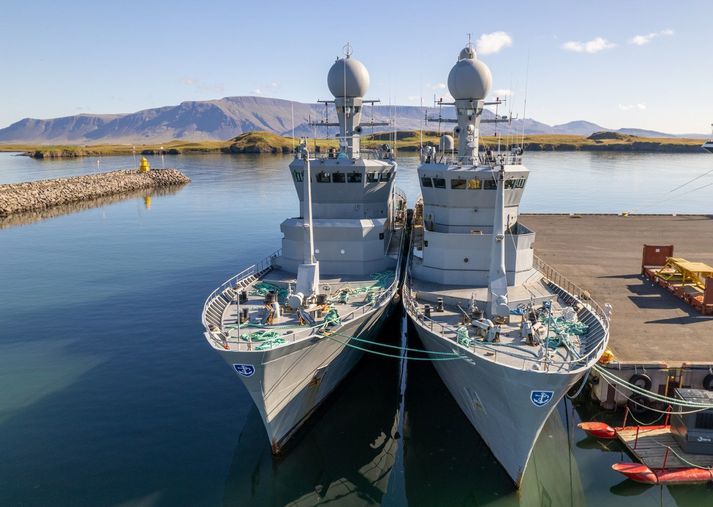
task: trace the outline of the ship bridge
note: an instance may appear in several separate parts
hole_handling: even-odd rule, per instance
[[[414,277],[431,282],[448,285],[487,286],[493,267],[493,257],[503,246],[504,254],[504,266],[509,286],[522,284],[533,272],[533,245],[536,234],[518,222],[520,202],[530,173],[521,162],[521,149],[515,148],[511,151],[479,151],[479,128],[484,105],[501,103],[484,101],[490,90],[492,78],[488,67],[478,60],[472,47],[468,46],[462,50],[448,77],[448,85],[456,111],[456,120],[445,120],[439,117],[436,121],[452,121],[457,123],[451,135],[443,135],[438,147],[427,147],[422,151],[418,174],[422,195],[423,236],[421,242],[416,244],[416,260],[412,266]]]
[[[329,70],[327,84],[335,99],[321,102],[334,105],[338,120],[337,124],[323,121],[314,124],[321,127],[338,126],[339,149],[310,160],[311,209],[315,259],[319,261],[321,272],[325,274],[365,275],[392,268],[396,261],[388,256],[395,225],[405,213],[405,197],[394,188],[397,165],[388,144],[377,150],[362,150],[360,146],[362,104],[378,102],[364,99],[369,83],[369,73],[362,63],[351,56],[351,50],[348,46],[345,57],[337,59]],[[307,146],[304,141],[289,168],[300,203],[300,215],[282,222],[282,254],[278,262],[284,270],[294,272],[303,261],[304,253],[305,180],[307,163],[302,155]]]

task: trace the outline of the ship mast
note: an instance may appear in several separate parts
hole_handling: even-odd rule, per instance
[[[489,314],[491,318],[496,317],[507,319],[509,314],[507,291],[507,276],[505,264],[505,222],[504,199],[504,169],[502,164],[494,175],[496,180],[497,187],[496,192],[496,200],[494,208],[494,214],[488,284],[488,298]]]
[[[309,152],[305,144],[301,148],[303,161],[305,165],[303,183],[303,210],[302,210],[304,233],[304,246],[303,263],[298,266],[297,283],[296,290],[307,298],[318,292],[319,284],[319,262],[315,259],[314,252],[314,243],[312,209],[311,182],[311,170]]]

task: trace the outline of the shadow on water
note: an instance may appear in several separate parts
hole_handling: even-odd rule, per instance
[[[571,441],[563,421],[566,417],[564,403],[548,420],[534,449],[519,491],[515,490],[511,480],[461,411],[431,364],[424,361],[410,361],[406,401],[405,460],[406,491],[410,506],[450,505],[534,506],[549,505],[584,505],[584,493],[577,465],[571,454]],[[412,340],[412,347],[419,347],[419,342]]]
[[[307,426],[297,433],[292,444],[283,456],[273,457],[259,413],[253,408],[241,432],[225,486],[224,504],[240,506],[295,506],[329,504],[349,506],[382,505],[399,447],[399,364],[396,360],[366,354],[354,370],[313,416]],[[399,316],[395,315],[390,318],[382,332],[384,339],[395,344],[398,334]]]

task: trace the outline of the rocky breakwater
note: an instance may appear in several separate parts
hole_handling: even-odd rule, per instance
[[[141,172],[133,170],[122,170],[65,178],[0,185],[0,217],[8,216],[12,214],[45,209],[61,205],[65,205],[98,198],[133,192],[137,190],[182,185],[191,182],[189,178],[176,169],[164,169]]]

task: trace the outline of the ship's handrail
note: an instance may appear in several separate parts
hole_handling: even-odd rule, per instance
[[[227,280],[212,292],[204,304],[202,320],[207,336],[219,346],[226,348],[231,344],[240,346],[245,345],[247,350],[253,350],[253,343],[241,341],[239,336],[236,340],[231,338],[229,332],[225,332],[222,328],[217,332],[210,329],[206,320],[206,311],[211,302],[228,288],[253,275],[265,272],[272,267],[272,261],[282,253],[280,249],[259,263],[249,267]],[[363,305],[351,311],[342,319],[342,323],[348,323],[356,317],[360,317],[375,310],[381,306],[386,298],[390,300],[399,284],[399,275],[401,267],[402,258],[400,257],[394,272],[394,278],[390,285],[383,290],[369,303]],[[296,331],[292,331],[284,336],[292,342],[313,336],[319,336],[319,332],[323,326],[323,322],[313,326],[300,329]]]
[[[225,281],[219,286],[207,297],[202,310],[202,323],[207,332],[211,331],[206,320],[207,310],[211,302],[220,295],[227,289],[235,286],[248,277],[267,270],[271,268],[275,259],[281,255],[282,251],[279,248],[277,251],[261,260],[259,262],[248,267]]]
[[[593,313],[598,317],[607,332],[609,329],[609,315],[601,307],[597,302],[590,297],[583,297],[588,292],[581,288],[559,273],[559,272],[536,256],[533,256],[534,263],[534,267],[543,274],[545,278],[560,288],[567,293],[573,298],[579,301],[586,300],[586,304]]]
[[[394,295],[394,287],[398,282],[398,275],[396,274],[393,282],[377,297],[370,303],[365,304],[349,312],[342,320],[342,324],[348,323],[355,318],[360,317],[377,309],[382,305],[386,296]],[[285,342],[294,343],[299,340],[313,336],[320,336],[319,331],[322,331],[323,323],[320,323],[313,326],[291,331],[281,336],[287,341]],[[245,350],[255,350],[252,342],[241,341],[240,337],[232,338],[225,336],[224,340],[221,344],[230,344],[237,345],[239,349],[243,345]]]
[[[446,153],[440,153],[429,160],[440,164],[469,165],[474,165],[485,166],[492,167],[506,165],[522,165],[522,155],[509,152],[494,153],[490,155],[481,151],[477,156],[477,161],[469,156],[459,156]],[[428,158],[422,155],[420,161],[428,163]]]
[[[500,346],[474,341],[472,347],[474,352],[479,348],[488,352],[495,352],[495,357],[500,353],[523,361],[523,368],[529,363],[539,363],[544,365],[547,370],[553,366],[584,365],[593,362],[592,358],[603,352],[609,337],[609,318],[597,303],[590,299],[585,307],[596,319],[602,327],[603,332],[596,342],[586,344],[587,348],[591,348],[585,354],[559,361],[551,357],[543,358],[532,356],[526,356]],[[411,313],[431,329],[440,328],[440,334],[445,337],[447,333],[453,333],[453,342],[457,344],[457,327],[441,323],[427,317],[417,309],[416,304],[412,297],[408,277],[402,289],[403,299]],[[581,297],[583,291],[552,268],[535,256],[537,268],[545,267],[550,276],[555,276],[558,283],[552,279],[548,278],[555,291],[561,297],[565,294],[570,301],[580,301],[574,294],[578,293]],[[571,293],[565,287],[576,289]],[[547,275],[543,270],[543,274]]]

